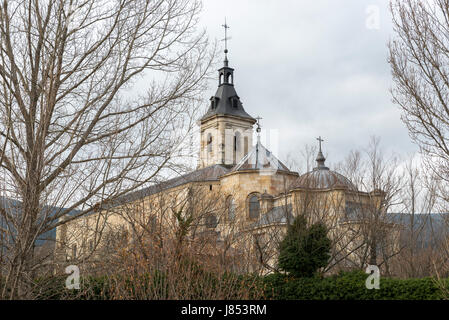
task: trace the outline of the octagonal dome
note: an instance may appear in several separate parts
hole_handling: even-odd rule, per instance
[[[311,171],[299,176],[292,186],[292,189],[298,188],[319,189],[332,189],[343,188],[355,191],[357,191],[357,189],[353,183],[349,179],[325,166],[325,159],[322,153],[320,144],[320,149],[317,156],[316,160],[318,165]]]
[[[323,168],[316,167],[314,170],[304,174],[299,177],[294,183],[293,188],[299,188],[322,189],[327,189],[344,188],[356,191],[357,189],[351,181],[342,175],[338,173],[327,168]]]

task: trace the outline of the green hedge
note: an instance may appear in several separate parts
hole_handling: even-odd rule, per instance
[[[365,284],[368,275],[361,271],[343,273],[325,278],[296,278],[283,274],[272,274],[264,277],[230,275],[214,280],[216,286],[235,286],[230,292],[238,292],[238,286],[251,287],[255,294],[253,299],[295,300],[432,300],[448,298],[447,294],[440,288],[433,278],[409,279],[380,278],[380,289],[366,289]],[[36,287],[38,299],[110,299],[109,293],[109,281],[105,277],[93,278],[85,278],[81,280],[82,291],[64,289],[65,277],[53,277],[53,278],[37,280]],[[127,280],[126,289],[131,293],[128,298],[134,297],[132,293],[135,289],[134,284],[139,283],[139,291],[143,286],[150,290],[161,290],[159,297],[164,298],[163,291],[168,293],[168,288],[161,287],[161,282],[156,287],[154,282],[156,279],[164,283],[164,274],[158,274],[151,277],[145,276],[139,279]],[[192,298],[203,299],[201,292],[202,287],[201,283],[192,282],[192,286],[188,289],[198,293],[192,295]],[[449,278],[444,283],[446,288],[449,288]],[[263,291],[262,298],[259,291]]]
[[[273,274],[266,276],[264,280],[265,286],[265,294],[267,299],[286,300],[430,300],[443,299],[446,297],[443,291],[439,287],[436,281],[432,278],[408,279],[380,278],[380,289],[366,289],[365,282],[368,275],[360,271],[355,272],[349,272],[325,278],[300,278],[296,279],[283,274]],[[449,283],[446,279],[446,288]]]

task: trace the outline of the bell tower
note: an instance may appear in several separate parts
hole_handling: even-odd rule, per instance
[[[218,87],[215,95],[210,98],[210,105],[208,110],[204,116],[200,119],[201,143],[200,148],[200,160],[199,167],[201,168],[216,164],[227,165],[231,166],[236,164],[244,155],[246,155],[252,146],[252,129],[256,120],[247,113],[244,109],[241,101],[234,88],[234,69],[229,66],[229,62],[227,56],[227,30],[229,27],[226,23],[223,25],[225,32],[225,54],[224,65],[218,70],[219,80]]]

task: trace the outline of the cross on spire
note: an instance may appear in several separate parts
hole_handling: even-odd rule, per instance
[[[225,19],[225,23],[222,26],[224,29],[225,36],[223,40],[222,38],[222,41],[225,41],[225,53],[227,53],[227,40],[231,39],[227,37],[227,29],[231,28],[227,25],[226,21],[226,17]]]
[[[224,41],[225,43],[225,51],[224,49],[225,57],[225,64],[227,67],[227,61],[228,63],[227,56],[227,51],[228,53],[227,44],[227,40],[229,40],[232,38],[227,36],[227,29],[231,28],[229,26],[228,24],[227,26],[226,19],[225,17],[225,22],[222,26],[224,29],[225,38],[220,41]]]
[[[318,138],[316,138],[319,142],[319,149],[320,153],[322,149],[321,147],[321,143],[324,141],[321,137],[320,135]]]
[[[316,160],[318,165],[314,170],[317,169],[328,169],[324,164],[326,159],[325,158],[322,153],[322,142],[325,140],[323,140],[320,135],[318,138],[316,138],[319,142],[319,149]]]

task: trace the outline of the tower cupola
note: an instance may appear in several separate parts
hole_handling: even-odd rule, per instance
[[[229,66],[227,43],[227,30],[229,27],[225,22],[224,26],[225,34],[225,39],[224,60],[223,65],[218,71],[218,87],[215,94],[210,99],[210,104],[208,110],[200,119],[201,133],[200,161],[199,166],[204,167],[216,164],[227,165],[234,165],[247,154],[252,145],[253,126],[257,121],[244,110],[242,102],[236,92],[234,85],[234,69]]]

